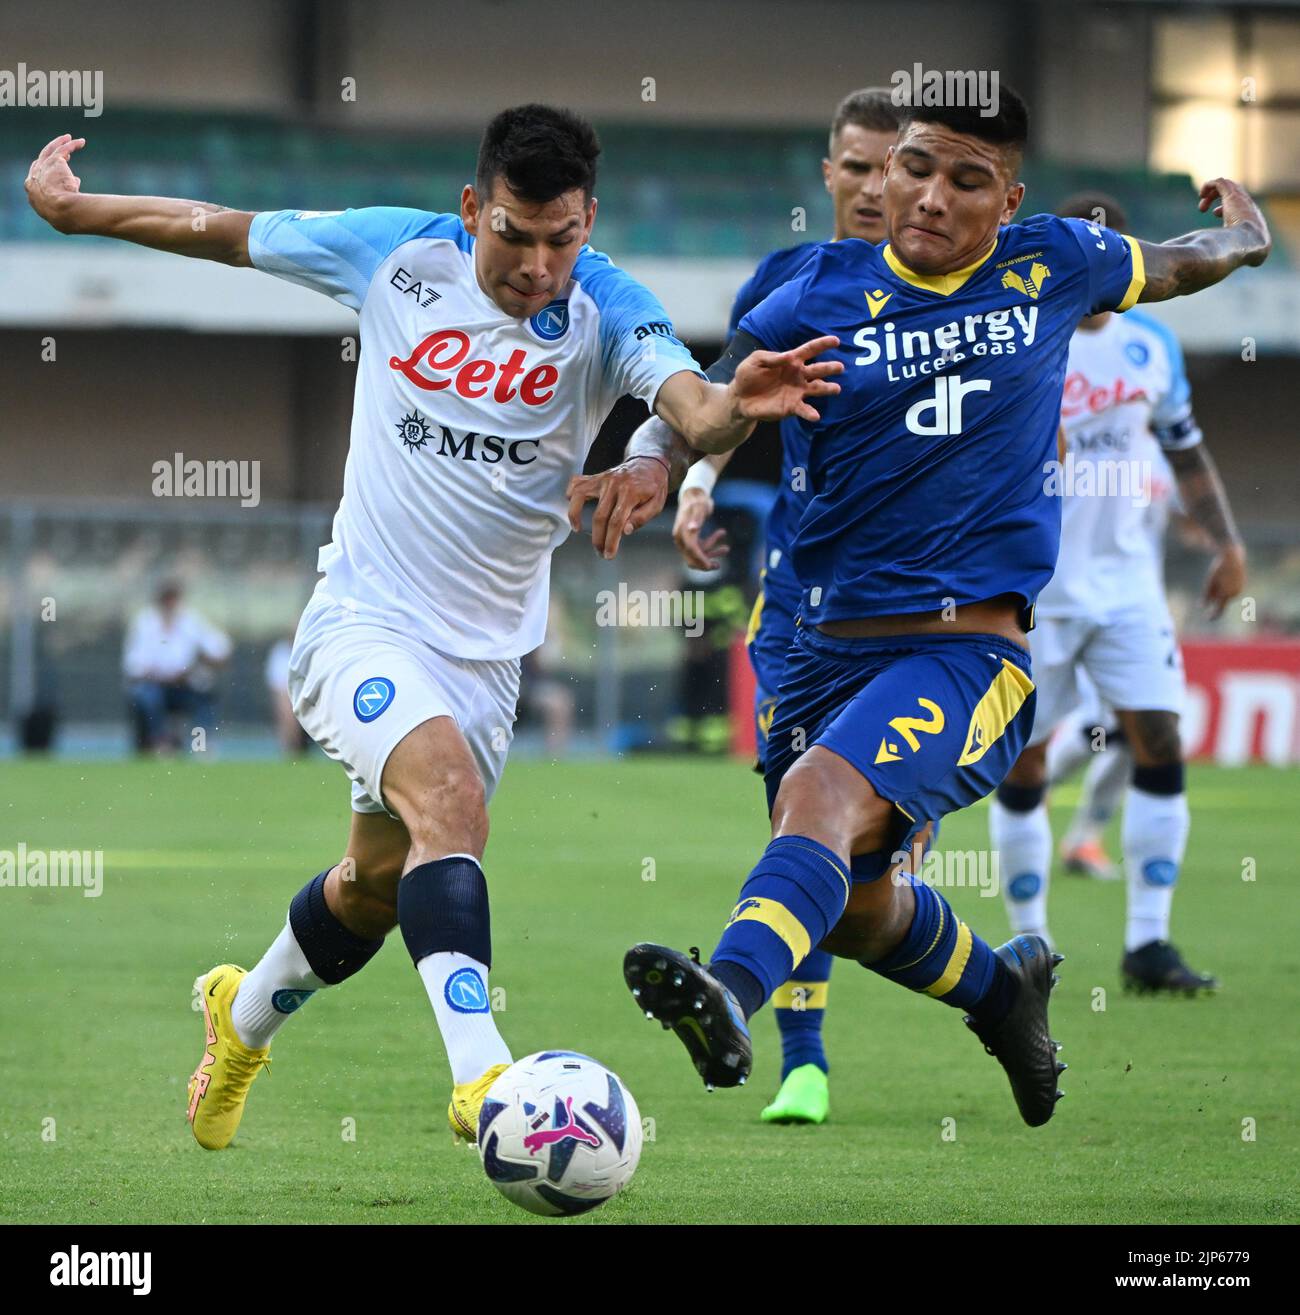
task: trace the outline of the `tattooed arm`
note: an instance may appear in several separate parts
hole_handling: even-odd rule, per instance
[[[235,266],[249,267],[248,234],[254,214],[196,201],[157,197],[90,194],[80,192],[80,180],[72,171],[68,159],[85,144],[85,139],[73,139],[67,134],[48,143],[30,167],[25,186],[30,205],[40,216],[60,233],[107,236],[182,255],[213,260]]]
[[[1271,236],[1261,211],[1246,191],[1229,179],[1219,178],[1202,185],[1199,206],[1203,212],[1213,205],[1214,213],[1223,219],[1223,229],[1203,229],[1159,244],[1138,242],[1145,268],[1145,283],[1138,302],[1156,302],[1194,293],[1219,282],[1243,265],[1257,266],[1265,261],[1271,249]]]
[[[1215,544],[1216,555],[1207,577],[1202,599],[1212,616],[1218,617],[1230,601],[1243,591],[1246,577],[1246,556],[1223,485],[1211,456],[1203,442],[1189,448],[1167,451],[1165,455],[1176,477],[1181,502],[1186,513]]]

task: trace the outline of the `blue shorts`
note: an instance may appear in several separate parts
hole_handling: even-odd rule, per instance
[[[925,824],[982,799],[1000,784],[1028,741],[1034,718],[1035,698],[1028,652],[1000,636],[973,634],[930,637],[836,638],[802,626],[787,656],[766,744],[765,777],[770,812],[784,775],[805,749],[819,744],[853,764],[880,797],[895,805],[898,822],[878,856],[853,856],[853,877],[870,881],[887,870],[890,855],[903,848]]]
[[[748,653],[756,681],[754,702],[755,740],[759,771],[763,770],[768,732],[771,724],[778,689],[786,658],[796,632],[794,615],[760,590],[751,618],[746,640]]]

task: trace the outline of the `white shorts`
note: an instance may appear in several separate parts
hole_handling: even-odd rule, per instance
[[[1091,694],[1081,676],[1086,676],[1102,703],[1112,709],[1168,711],[1181,714],[1184,708],[1185,684],[1182,657],[1172,619],[1166,610],[1139,608],[1118,613],[1103,621],[1085,617],[1041,618],[1029,635],[1037,697],[1035,724],[1028,743],[1038,745],[1048,739],[1056,726]]]
[[[465,738],[483,777],[486,797],[490,799],[502,774],[513,733],[519,687],[519,659],[473,660],[444,655],[422,639],[362,617],[319,592],[312,597],[300,621],[291,653],[288,687],[294,713],[311,738],[344,767],[352,781],[352,810],[359,813],[388,812],[381,791],[382,774],[390,752],[411,730],[431,718],[450,716]]]

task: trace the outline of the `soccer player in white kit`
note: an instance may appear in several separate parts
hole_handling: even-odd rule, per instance
[[[1121,972],[1126,985],[1150,991],[1196,991],[1218,987],[1214,978],[1190,969],[1169,939],[1171,904],[1190,828],[1179,725],[1185,690],[1181,656],[1164,592],[1163,569],[1149,526],[1150,483],[1159,445],[1174,473],[1183,506],[1218,549],[1205,587],[1205,601],[1216,615],[1244,586],[1245,556],[1222,485],[1196,425],[1179,345],[1168,329],[1137,311],[1121,317],[1107,314],[1085,318],[1072,340],[1060,416],[1067,442],[1066,464],[1059,474],[1063,496],[1061,550],[1054,576],[1039,597],[1030,639],[1039,705],[1030,741],[998,790],[990,812],[991,839],[1003,876],[1003,891],[1013,930],[1047,935],[1047,900],[1052,838],[1045,802],[1047,740],[1080,698],[1078,671],[1085,671],[1100,698],[1117,712],[1135,764],[1125,798],[1122,837],[1128,908]],[[1126,227],[1121,208],[1107,196],[1082,195],[1063,204],[1058,214]]]
[[[353,781],[351,829],[345,855],[302,887],[275,942],[251,971],[219,964],[196,981],[205,1021],[205,1050],[189,1086],[188,1118],[197,1141],[212,1150],[229,1144],[276,1031],[313,993],[357,973],[398,926],[430,998],[452,1069],[451,1128],[472,1142],[483,1095],[511,1058],[489,1008],[490,928],[483,855],[488,831],[486,806],[502,772],[514,719],[521,657],[543,642],[551,555],[586,498],[599,498],[594,536],[611,556],[620,538],[661,510],[680,445],[639,440],[614,470],[581,478],[587,452],[618,397],[632,392],[701,451],[724,450],[749,434],[756,420],[817,415],[805,397],[837,392],[838,362],[808,363],[835,339],[817,339],[789,352],[752,354],[719,384],[705,378],[654,295],[587,245],[595,216],[596,135],[585,119],[564,110],[528,104],[501,112],[485,130],[474,183],[463,188],[458,215],[385,207],[334,212],[241,212],[189,201],[83,194],[68,161],[85,139],[56,138],[32,164],[26,185],[31,205],[59,231],[118,237],[176,253],[250,266],[325,293],[359,312],[362,340],[343,499],[318,564],[323,576],[299,623],[290,664],[290,691],[299,721]]]

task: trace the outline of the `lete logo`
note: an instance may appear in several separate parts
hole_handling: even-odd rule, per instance
[[[392,681],[384,677],[378,677],[364,680],[354,693],[354,711],[359,720],[364,723],[369,723],[382,714],[391,703],[395,694],[395,688]]]
[[[540,364],[526,371],[527,353],[522,348],[513,350],[504,365],[482,358],[467,359],[471,345],[468,335],[459,330],[447,329],[428,334],[415,348],[408,358],[390,357],[389,366],[425,392],[452,388],[459,396],[469,399],[485,398],[493,381],[492,401],[505,404],[517,396],[526,406],[542,406],[554,396],[559,370],[552,364]]]

